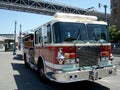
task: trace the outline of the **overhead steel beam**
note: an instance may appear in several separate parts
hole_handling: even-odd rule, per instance
[[[24,12],[33,13],[40,14],[49,15],[53,15],[57,12],[59,12],[72,13],[77,14],[82,14],[86,13],[86,10],[84,9],[74,7],[68,6],[57,4],[49,3],[41,0],[37,1],[39,0],[0,0],[0,8],[3,9],[12,10]]]

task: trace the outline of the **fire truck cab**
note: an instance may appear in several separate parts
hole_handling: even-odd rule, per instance
[[[61,83],[66,83],[79,81],[86,80],[94,80],[113,75],[116,75],[116,67],[112,64],[111,55],[111,45],[109,41],[109,36],[108,32],[107,23],[102,21],[97,21],[97,17],[95,16],[82,15],[72,14],[60,13],[56,13],[53,20],[43,25],[42,25],[34,30],[34,33],[24,37],[24,41],[26,40],[27,47],[26,48],[24,44],[24,57],[25,65],[37,70],[41,78],[47,78],[53,81],[55,81]],[[32,44],[28,43],[30,42],[34,43]]]

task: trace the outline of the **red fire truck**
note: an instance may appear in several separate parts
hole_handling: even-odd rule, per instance
[[[95,16],[82,15],[72,14],[61,13],[57,13],[54,15],[54,19],[43,25],[35,29],[34,30],[34,34],[30,34],[26,35],[23,39],[24,43],[24,49],[23,49],[25,65],[26,67],[30,67],[38,71],[39,74],[41,78],[47,78],[53,81],[61,83],[66,83],[79,81],[86,80],[96,80],[105,77],[113,75],[116,75],[116,67],[112,64],[111,55],[111,45],[109,41],[109,37],[107,23],[103,21],[97,21],[97,17]]]

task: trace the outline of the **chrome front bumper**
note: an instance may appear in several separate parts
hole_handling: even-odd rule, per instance
[[[117,71],[115,66],[111,67],[105,67],[101,69],[98,69],[92,70],[90,74],[90,78],[94,80],[99,79],[105,77],[116,75],[116,71]]]
[[[51,79],[52,80],[56,82],[62,83],[66,83],[79,81],[88,80],[96,80],[101,78],[110,76],[115,75],[116,75],[116,67],[114,66],[112,67],[106,67],[99,69],[85,70],[78,71],[80,70],[76,71],[66,72],[57,73],[53,73]]]
[[[55,78],[56,80],[54,81],[63,83],[72,82],[85,80],[89,80],[89,72],[91,71],[87,70],[84,70],[86,71],[75,71],[69,72],[59,73],[55,74]]]

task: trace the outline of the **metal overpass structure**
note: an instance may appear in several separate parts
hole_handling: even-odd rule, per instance
[[[60,4],[56,4],[54,3],[48,2],[41,0],[0,0],[0,9],[3,9],[17,11],[31,13],[40,14],[47,15],[51,15],[51,16],[55,14],[57,12],[71,13],[76,14],[87,14],[94,15],[98,16],[99,19],[104,20],[104,13],[92,11],[88,12],[90,8],[86,9],[79,8],[71,6],[64,5]]]
[[[0,0],[0,8],[3,9],[12,10],[25,12],[32,13],[41,14],[48,15],[52,15],[56,12],[61,12],[72,13],[79,14],[83,14],[87,11],[84,9],[79,8],[68,6],[58,4],[54,4],[49,2],[46,2],[42,0]]]

